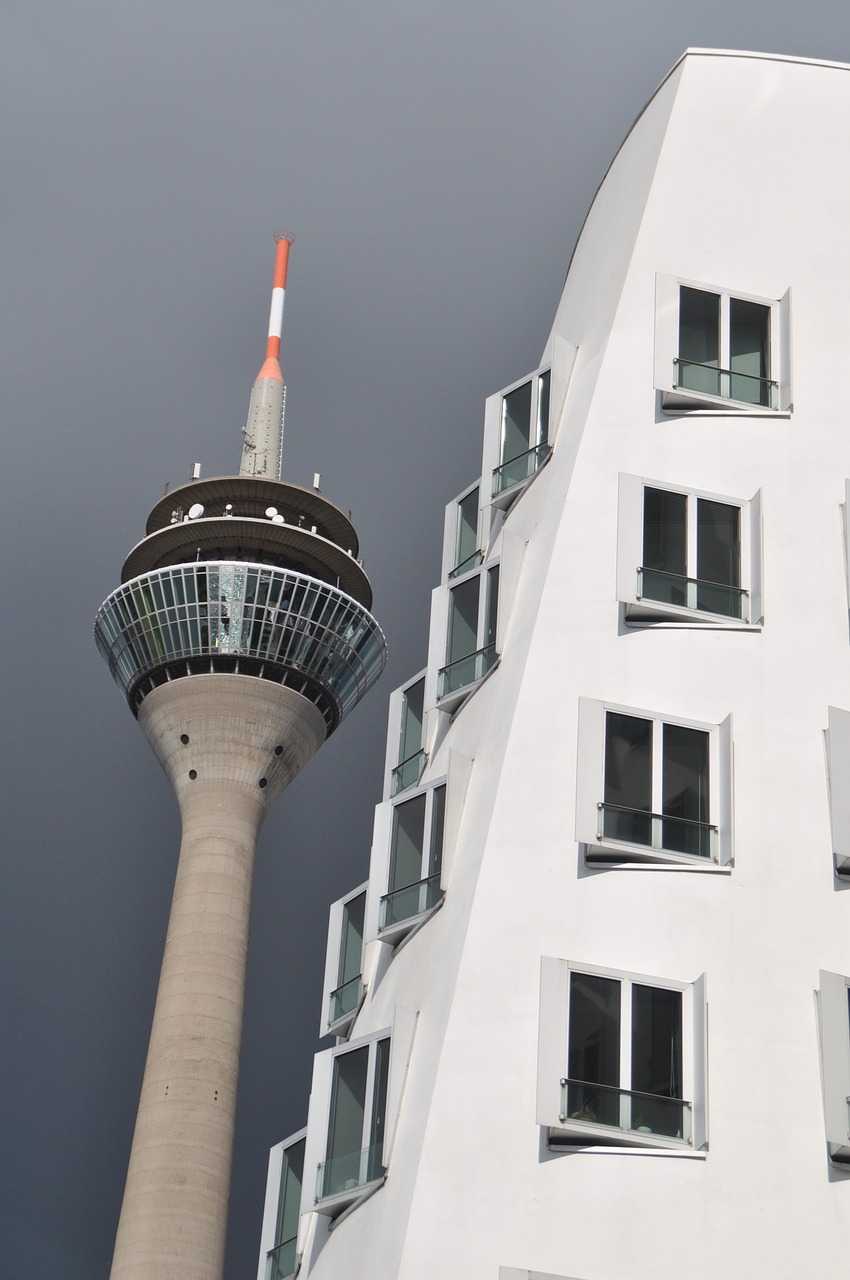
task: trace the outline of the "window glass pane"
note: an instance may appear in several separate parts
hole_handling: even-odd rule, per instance
[[[445,815],[446,785],[434,789],[432,808],[431,837],[430,842],[428,876],[440,873],[442,866]]]
[[[486,626],[484,640],[484,646],[495,645],[497,629],[499,582],[499,566],[496,566],[488,571],[487,584],[487,603]]]
[[[572,973],[570,979],[569,1023],[568,1032],[568,1077],[571,1083],[568,1094],[568,1110],[571,1118],[592,1120],[607,1124],[618,1125],[620,1072],[620,981],[594,975]],[[611,1086],[610,1090],[594,1089],[593,1084]]]
[[[479,574],[472,578],[463,582],[450,592],[447,663],[452,663],[476,651],[477,647],[478,608],[480,585]]]
[[[458,502],[455,562],[455,567],[462,565],[474,555],[478,548],[478,536],[477,532],[479,493],[477,488]]]
[[[646,486],[644,493],[643,557],[642,594],[653,600],[683,606],[687,605],[687,495]]]
[[[697,578],[705,582],[740,588],[740,507],[705,499],[697,499]]]
[[[643,844],[651,844],[652,772],[652,721],[615,712],[606,712],[605,770],[604,802],[606,806],[605,821],[605,835],[611,838]]]
[[[339,962],[338,987],[359,977],[361,973],[363,933],[364,923],[366,894],[362,893],[343,906],[342,931]]]
[[[356,1176],[359,1168],[359,1154],[362,1148],[368,1062],[368,1046],[338,1056],[334,1062],[331,1113],[328,1136],[327,1161],[334,1162],[328,1170],[327,1195],[339,1191],[347,1180]]]
[[[372,1113],[370,1127],[368,1169],[367,1176],[369,1180],[379,1177],[383,1171],[383,1154],[390,1052],[390,1039],[385,1039],[377,1042]]]
[[[682,992],[650,987],[635,983],[632,987],[632,1050],[631,1089],[639,1093],[656,1095],[661,1099],[681,1099],[683,1095],[682,1074]],[[639,1130],[646,1129],[654,1133],[682,1137],[682,1107],[634,1096],[631,1106],[631,1128]]]
[[[422,863],[426,796],[424,792],[396,806],[393,815],[393,832],[389,884],[388,891],[393,892],[398,889],[417,882],[422,878]]]
[[[402,696],[402,718],[399,760],[404,761],[421,749],[424,705],[424,678],[405,690]]]
[[[278,1250],[277,1261],[278,1275],[289,1275],[294,1270],[296,1241],[300,1208],[305,1148],[305,1139],[289,1146],[284,1153],[281,1180],[276,1239],[276,1245],[289,1244],[289,1248],[285,1250]]]
[[[537,443],[544,443],[548,441],[549,433],[550,391],[551,371],[547,370],[540,374],[538,382],[538,420]]]
[[[528,381],[505,396],[502,402],[502,431],[500,463],[505,463],[528,451],[531,446],[531,404],[532,382]]]
[[[762,304],[730,298],[730,367],[733,373],[730,390],[732,398],[756,404],[768,404],[767,387],[758,380],[769,378],[770,358],[769,341],[770,319],[770,308]]]
[[[682,360],[718,367],[719,359],[720,296],[703,290],[682,286],[680,290],[679,325],[679,355]]]
[[[663,724],[663,750],[662,811],[664,816],[663,847],[674,851],[708,855],[708,831],[692,824],[709,822],[709,736],[707,732],[671,724]]]

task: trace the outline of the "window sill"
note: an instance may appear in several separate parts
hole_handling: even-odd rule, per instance
[[[345,1213],[355,1208],[382,1187],[386,1179],[386,1170],[381,1176],[366,1183],[359,1184],[356,1188],[341,1191],[334,1194],[317,1199],[314,1203],[315,1212],[337,1220]]]
[[[378,934],[378,941],[389,944],[395,948],[397,948],[424,925],[443,905],[445,898],[445,890],[443,890],[439,899],[427,909],[401,921],[396,922],[379,929]]]
[[[591,1121],[567,1120],[562,1127],[549,1127],[549,1149],[585,1147],[601,1147],[618,1149],[639,1147],[645,1150],[662,1150],[689,1153],[692,1149],[690,1143],[684,1139],[654,1134],[647,1132],[613,1130]]]
[[[607,866],[622,869],[627,868],[636,869],[667,868],[728,873],[732,869],[729,863],[723,864],[704,856],[617,842],[610,839],[603,839],[592,845],[585,844],[585,861],[588,866]]]
[[[438,710],[453,714],[476,692],[479,687],[487,681],[500,664],[500,654],[495,654],[492,664],[483,675],[452,691],[438,698],[437,705]]]
[[[774,409],[765,406],[694,393],[690,395],[686,392],[660,389],[661,411],[666,416],[745,417],[780,419],[790,419],[792,415],[792,406]]]
[[[697,1150],[681,1140],[670,1139],[658,1140],[650,1146],[644,1139],[644,1135],[635,1135],[635,1142],[610,1142],[602,1139],[600,1126],[587,1126],[587,1138],[583,1132],[581,1138],[572,1137],[568,1131],[550,1127],[547,1132],[546,1149],[554,1156],[565,1154],[597,1155],[623,1157],[650,1157],[705,1160],[707,1156],[707,1146]]]
[[[668,626],[698,628],[709,630],[723,629],[736,631],[759,632],[763,629],[763,621],[749,622],[728,615],[711,613],[704,611],[650,600],[642,597],[639,601],[624,601],[625,619],[626,625],[631,627]]]
[[[553,454],[552,446],[548,445],[546,453],[534,468],[530,475],[521,478],[492,496],[491,505],[507,513],[507,511],[542,471],[549,462]],[[536,446],[539,450],[545,446]],[[495,474],[502,468],[496,468]]]

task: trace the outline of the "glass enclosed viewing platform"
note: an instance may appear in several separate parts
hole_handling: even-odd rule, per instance
[[[202,561],[172,566],[131,579],[110,595],[99,610],[95,625],[95,641],[134,712],[148,692],[162,683],[187,676],[221,671],[254,676],[287,685],[310,699],[324,715],[330,732],[378,679],[386,660],[386,644],[380,628],[367,609],[345,593],[308,575],[255,563]]]

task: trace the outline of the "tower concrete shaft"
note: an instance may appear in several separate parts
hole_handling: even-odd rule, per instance
[[[325,719],[312,703],[290,689],[237,675],[217,674],[170,682],[154,690],[142,704],[138,720],[174,788],[180,806],[182,839],[167,937],[111,1275],[112,1280],[219,1280],[223,1267],[237,1088],[254,853],[258,831],[271,803],[325,740]]]

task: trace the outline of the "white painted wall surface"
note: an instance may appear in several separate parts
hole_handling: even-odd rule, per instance
[[[423,783],[448,774],[451,751],[472,762],[442,908],[399,950],[371,986],[352,1033],[354,1039],[391,1024],[396,1006],[420,1011],[386,1183],[318,1242],[301,1272],[320,1280],[498,1280],[500,1272],[600,1280],[785,1280],[841,1274],[850,1230],[850,1177],[827,1162],[815,997],[820,970],[850,975],[850,900],[834,874],[823,735],[829,706],[850,709],[850,638],[841,505],[850,468],[845,350],[850,332],[850,172],[844,162],[850,118],[850,68],[788,59],[695,52],[680,62],[647,106],[613,162],[583,229],[542,363],[575,358],[550,460],[505,519],[503,538],[519,568],[501,610],[500,665],[437,735]],[[540,963],[543,956],[685,982],[705,973],[708,1004],[708,1149],[698,1153],[605,1147],[551,1152],[535,1118]],[[715,725],[733,716],[734,862],[728,874],[670,866],[588,867],[574,836],[578,698],[598,699]],[[747,630],[710,625],[625,626],[616,591],[618,477],[622,473],[736,497],[763,492],[764,624]],[[793,408],[789,413],[661,413],[653,381],[657,272],[775,299],[792,290]],[[434,625],[429,660],[431,698],[443,633]],[[444,617],[445,586],[435,592],[435,617]],[[388,821],[377,821],[376,838],[387,839]]]

